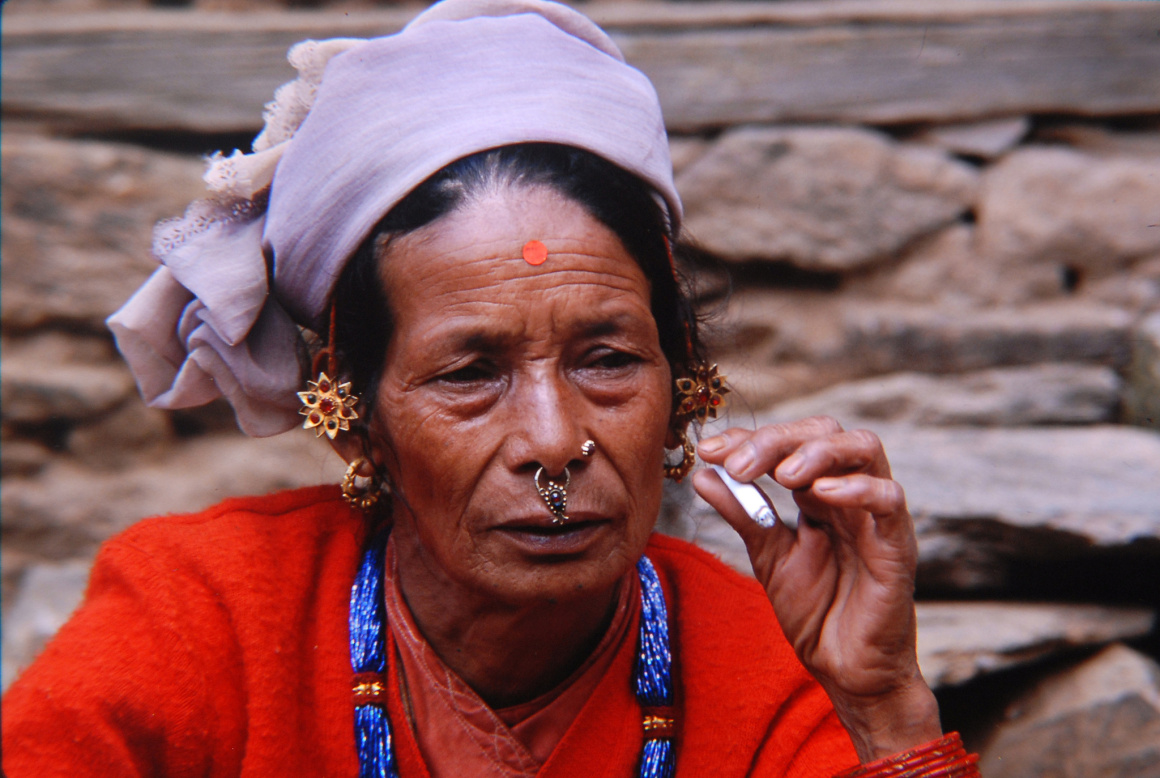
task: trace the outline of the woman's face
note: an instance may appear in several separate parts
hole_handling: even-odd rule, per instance
[[[670,416],[670,370],[661,350],[646,278],[615,235],[576,204],[550,189],[535,186],[494,193],[388,245],[382,260],[382,274],[395,321],[371,426],[372,446],[389,471],[398,493],[394,532],[401,563],[418,562],[403,577],[427,576],[437,587],[454,586],[506,603],[569,598],[611,588],[643,551],[660,505],[665,440]],[[533,480],[540,467],[553,476],[569,470],[566,525],[556,525]],[[533,239],[547,245],[547,260],[534,266],[522,257],[522,247]],[[597,444],[590,458],[580,453],[589,438]]]

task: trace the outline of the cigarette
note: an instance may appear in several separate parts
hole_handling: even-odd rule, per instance
[[[723,466],[714,464],[709,465],[720,477],[746,512],[756,523],[765,528],[773,527],[778,521],[777,515],[766,501],[765,497],[759,489],[751,484],[739,482],[730,476]]]

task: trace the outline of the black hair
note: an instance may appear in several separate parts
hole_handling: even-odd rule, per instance
[[[585,208],[589,214],[613,232],[640,267],[651,285],[651,311],[658,327],[660,345],[674,377],[688,374],[689,365],[703,359],[692,295],[670,256],[683,250],[671,234],[667,213],[643,180],[593,153],[573,147],[543,143],[525,143],[479,152],[454,162],[427,179],[391,209],[359,247],[340,275],[334,291],[336,355],[356,394],[364,399],[364,419],[369,418],[393,327],[392,319],[378,264],[383,247],[392,238],[418,230],[457,210],[475,196],[516,186],[548,186]]]

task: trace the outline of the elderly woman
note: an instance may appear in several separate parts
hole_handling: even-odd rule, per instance
[[[302,43],[290,55],[301,77],[279,90],[253,154],[214,159],[207,177],[215,196],[158,230],[155,251],[162,267],[109,322],[151,405],[182,408],[225,395],[246,433],[269,436],[300,424],[328,438],[349,467],[342,485],[225,502],[202,513],[143,522],[107,544],[97,559],[85,604],[4,700],[4,769],[10,778],[57,775],[670,776],[975,775],[957,736],[942,737],[935,700],[917,669],[912,593],[916,554],[911,521],[877,438],[818,419],[689,441],[689,424],[713,416],[726,388],[704,359],[692,308],[672,264],[681,211],[656,95],[604,34],[578,13],[552,3],[448,0],[386,39]],[[742,483],[768,473],[793,492],[803,515],[796,527],[752,520],[715,471],[698,471],[694,487],[744,538],[758,580],[745,579],[686,543],[652,535],[665,476],[685,477],[696,454]]]

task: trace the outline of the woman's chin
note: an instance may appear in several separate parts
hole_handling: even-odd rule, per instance
[[[490,529],[476,551],[488,560],[486,565],[475,570],[473,578],[482,572],[486,580],[476,578],[473,589],[492,592],[511,604],[570,600],[579,595],[585,596],[614,587],[641,554],[647,533],[642,540],[626,534],[624,521],[578,516],[560,525],[551,525],[548,521],[530,523],[514,522]]]

